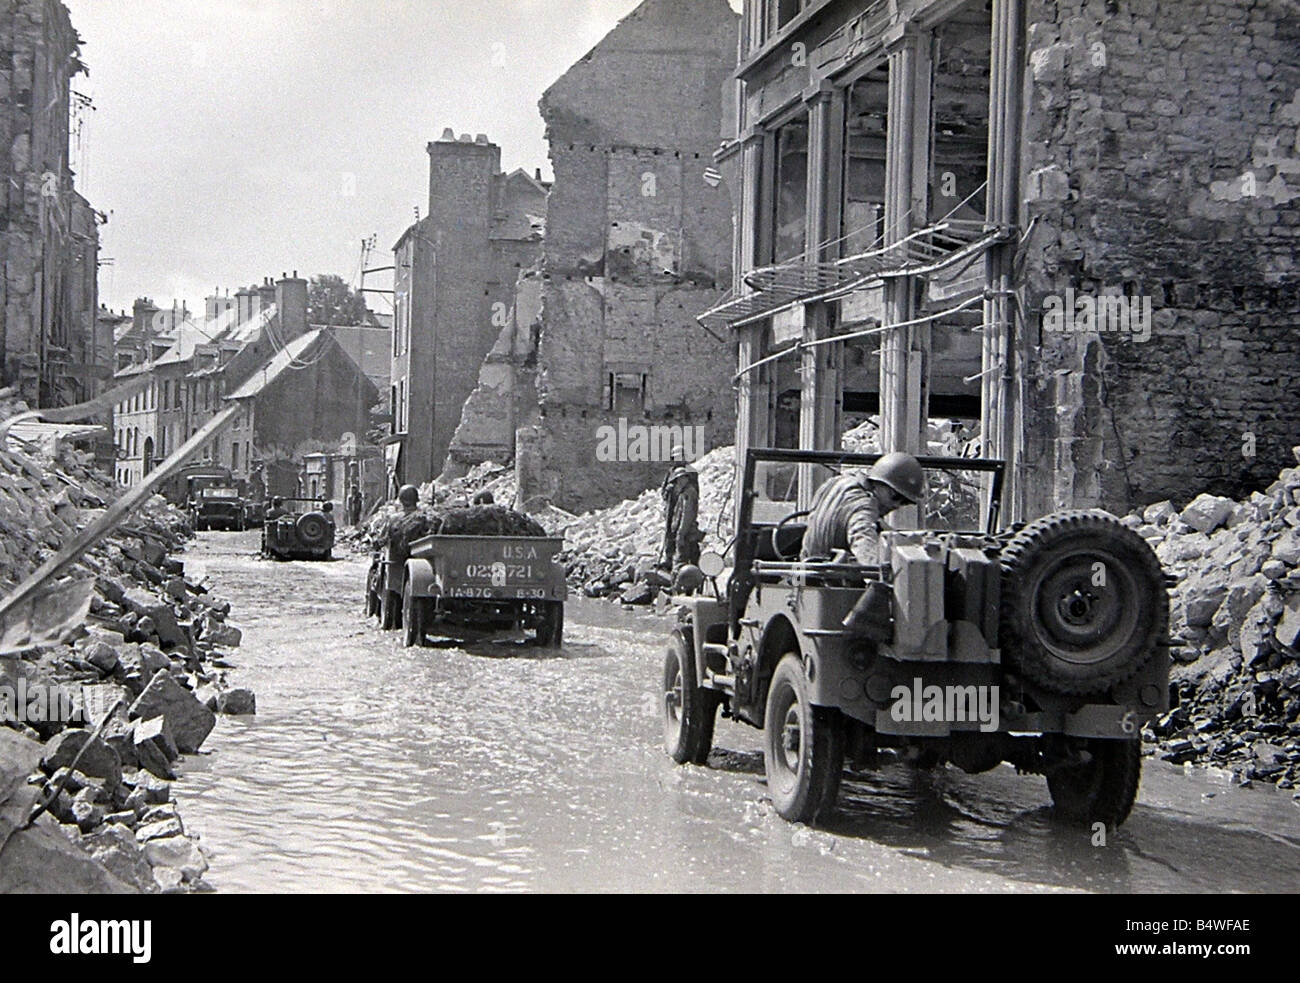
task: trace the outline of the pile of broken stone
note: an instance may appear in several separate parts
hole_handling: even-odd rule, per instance
[[[1179,579],[1171,594],[1171,634],[1178,640],[1171,678],[1178,684],[1182,703],[1143,733],[1153,752],[1174,763],[1194,762],[1212,767],[1222,778],[1244,784],[1262,780],[1289,789],[1300,783],[1300,468],[1286,468],[1268,488],[1241,502],[1208,494],[1199,495],[1180,511],[1165,500],[1123,519],[1152,545],[1165,568]],[[1300,462],[1300,446],[1293,451]]]
[[[228,687],[226,650],[241,643],[241,631],[226,622],[229,606],[186,577],[182,563],[170,556],[189,534],[184,514],[155,497],[97,546],[82,555],[71,575],[95,577],[89,617],[64,643],[40,646],[0,659],[0,851],[0,891],[186,891],[202,889],[207,860],[196,839],[187,834],[170,796],[179,756],[196,753],[215,725],[215,713],[255,713],[253,693]],[[117,492],[86,455],[65,449],[54,461],[0,447],[0,596],[8,593],[74,533],[96,519]],[[33,824],[27,821],[41,802],[48,806]],[[89,743],[72,772],[73,759]]]

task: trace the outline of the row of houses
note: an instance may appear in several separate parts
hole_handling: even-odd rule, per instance
[[[136,302],[131,319],[118,324],[119,384],[145,375],[147,382],[114,408],[115,478],[127,487],[138,483],[233,400],[242,408],[230,426],[203,446],[196,459],[225,467],[261,495],[297,495],[303,490],[299,480],[305,456],[365,435],[387,374],[379,364],[387,349],[375,336],[387,339],[389,332],[381,327],[308,324],[308,282],[294,273],[224,296],[209,296],[202,317],[177,309],[161,311],[145,299]]]

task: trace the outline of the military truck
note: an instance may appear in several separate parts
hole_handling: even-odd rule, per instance
[[[242,531],[247,528],[245,503],[238,488],[232,485],[205,482],[194,494],[190,501],[191,523],[196,531],[219,529],[231,531]]]
[[[800,560],[805,515],[788,500],[798,469],[819,469],[827,476],[848,467],[870,467],[880,455],[752,448],[746,453],[730,569],[717,554],[703,556],[701,566],[713,578],[714,596],[684,598],[663,665],[662,707],[665,749],[677,763],[706,762],[717,714],[762,729],[767,788],[778,813],[791,822],[820,822],[833,814],[846,758],[860,769],[873,766],[883,750],[932,767],[947,762],[974,774],[1008,761],[1021,771],[1044,775],[1059,817],[1116,826],[1128,816],[1136,795],[1141,765],[1139,730],[1171,707],[1168,581],[1147,542],[1104,511],[1065,511],[998,531],[1004,464],[996,460],[920,457],[931,499],[977,506],[949,511],[940,528],[897,528],[883,532],[881,564],[867,567],[844,555],[825,560]]]
[[[418,537],[399,551],[392,540],[374,556],[367,578],[366,615],[377,616],[383,630],[401,629],[406,647],[423,645],[432,631],[455,637],[469,637],[500,632],[530,633],[536,645],[559,648],[563,640],[564,604],[567,594],[565,570],[555,558],[563,546],[563,538],[540,535],[490,534],[459,534],[459,530],[468,527],[522,528],[534,525],[527,517],[495,505],[479,509],[454,510],[443,517],[440,531]]]

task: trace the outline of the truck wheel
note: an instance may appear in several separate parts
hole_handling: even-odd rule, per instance
[[[562,601],[542,601],[542,621],[536,632],[536,640],[537,644],[544,647],[559,648],[563,643],[564,606]]]
[[[404,585],[402,597],[402,616],[403,638],[405,647],[423,647],[426,628],[426,599],[412,596],[411,583],[408,579]]]
[[[381,594],[380,605],[380,626],[383,631],[394,630],[401,627],[401,598],[397,593],[384,589]]]
[[[1119,826],[1128,817],[1135,800],[1139,784],[1142,763],[1140,740],[1094,739],[1087,740],[1085,748],[1092,758],[1088,763],[1064,768],[1049,774],[1047,781],[1057,816],[1069,822],[1102,823],[1111,828]]]
[[[1103,693],[1137,673],[1162,643],[1168,629],[1169,603],[1161,565],[1146,541],[1108,514],[1096,511],[1067,511],[1040,518],[1016,533],[1002,551],[1001,642],[1009,662],[1030,680],[1057,694],[1086,695]]]
[[[813,706],[810,702],[804,666],[798,653],[790,652],[781,657],[770,683],[764,718],[764,760],[769,793],[779,814],[788,821],[810,823],[829,816],[834,810],[843,768],[844,752],[843,718],[837,709]]]
[[[677,763],[704,764],[711,749],[719,695],[713,691],[697,686],[693,637],[689,629],[673,630],[666,652],[663,679],[664,739],[666,752]]]

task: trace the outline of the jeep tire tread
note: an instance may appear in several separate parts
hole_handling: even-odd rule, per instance
[[[782,657],[775,670],[769,687],[764,718],[764,760],[769,794],[778,813],[790,822],[813,823],[827,818],[834,812],[844,764],[844,722],[838,708],[812,706],[803,662],[797,653],[789,652]]]
[[[1168,631],[1169,599],[1160,562],[1146,541],[1106,512],[1073,509],[1049,515],[1028,524],[1011,538],[1001,553],[1002,572],[1000,642],[1008,662],[1029,681],[1061,695],[1099,695],[1136,674],[1163,643]]]
[[[704,764],[711,749],[717,709],[720,698],[717,692],[697,686],[693,634],[689,628],[673,630],[665,656],[661,702],[664,715],[664,739],[666,752],[679,764]]]

